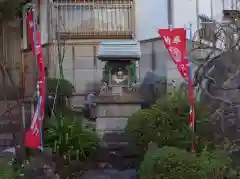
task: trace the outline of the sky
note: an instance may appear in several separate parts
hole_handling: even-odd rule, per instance
[[[136,32],[137,40],[140,40],[152,38],[157,36],[157,29],[159,28],[166,27],[167,23],[167,5],[166,0],[136,0]]]
[[[157,31],[158,28],[168,28],[167,17],[167,0],[136,0],[136,32],[137,40],[149,39],[158,36]],[[183,27],[188,25],[192,23],[193,31],[196,31],[197,27],[196,0],[174,0],[174,27]],[[213,15],[214,19],[219,20],[221,19],[222,13],[221,15],[223,5],[222,0],[213,0]],[[199,0],[199,13],[204,14],[209,16],[211,15],[210,0]],[[231,9],[231,0],[224,0],[225,9]],[[239,4],[240,6],[240,1]]]

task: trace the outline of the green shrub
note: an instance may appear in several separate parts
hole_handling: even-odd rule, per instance
[[[48,98],[50,95],[52,98],[47,100],[47,104],[52,105],[53,100],[51,99],[55,98],[55,105],[60,106],[65,106],[66,102],[66,98],[67,99],[71,97],[72,97],[73,93],[75,92],[75,88],[74,87],[68,80],[64,79],[52,78],[50,78],[46,79],[46,89]]]
[[[45,144],[47,147],[51,147],[58,155],[62,156],[66,159],[72,159],[76,160],[77,159],[86,160],[90,157],[95,154],[95,152],[99,145],[99,139],[96,133],[93,131],[89,129],[84,128],[81,117],[80,119],[73,115],[60,113],[55,116],[51,119],[49,121],[46,132],[45,137]]]
[[[67,80],[58,78],[47,78],[46,81],[46,98],[45,109],[45,113],[49,118],[52,114],[52,112],[56,112],[56,109],[61,109],[66,107],[66,101],[72,96],[75,91],[75,89],[73,85]],[[53,105],[54,107],[54,111],[52,111]]]
[[[71,97],[75,91],[75,89],[72,83],[65,79],[51,78],[47,78],[46,81],[47,90],[48,94],[53,96],[56,95],[56,88],[58,85],[57,92],[57,96],[60,96]]]
[[[204,152],[199,155],[192,153],[186,151],[178,148],[172,147],[162,147],[164,148],[154,150],[154,151],[150,150],[145,154],[144,160],[141,166],[140,173],[140,179],[200,179],[215,179],[217,178],[222,179],[225,171],[230,165],[231,160],[226,156],[215,153]]]
[[[1,161],[0,164],[0,178],[3,179],[12,179],[16,177],[16,174],[11,163],[5,163]]]
[[[189,114],[189,107],[188,100],[179,92],[177,92],[159,99],[151,108],[147,109],[142,109],[133,114],[128,120],[126,131],[132,143],[134,144],[145,152],[147,148],[148,143],[152,141],[153,142],[157,143],[159,147],[164,146],[173,146],[178,147],[184,149],[190,149],[192,141],[192,129],[188,126]],[[197,146],[196,144],[197,150],[207,147],[206,146],[210,147],[212,136],[211,130],[209,130],[210,125],[207,119],[207,115],[203,106],[203,105],[196,101],[195,108],[196,112],[195,119],[197,121],[196,130]]]

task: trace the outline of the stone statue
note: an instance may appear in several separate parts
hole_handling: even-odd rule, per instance
[[[119,68],[116,73],[112,75],[112,80],[118,84],[121,85],[119,84],[124,84],[124,82],[128,79],[128,75],[124,73],[124,71],[120,68]]]

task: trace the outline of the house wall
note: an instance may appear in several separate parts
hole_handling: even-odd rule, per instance
[[[30,97],[35,93],[36,87],[36,61],[35,57],[34,57],[31,49],[25,49],[23,50],[24,66],[24,80],[25,92],[25,96]],[[43,52],[44,62],[45,66],[48,66],[49,60],[48,53],[48,49],[50,45],[43,45],[42,48],[43,48]]]
[[[97,84],[99,84],[102,78],[102,70],[104,66],[104,62],[102,62],[96,58],[98,50],[98,46],[102,39],[97,39],[95,40],[66,40],[62,46],[61,50],[63,54],[64,52],[63,59],[63,73],[65,78],[74,84],[77,94],[82,95],[86,94],[88,92],[92,91]],[[54,51],[54,59],[56,67],[56,76],[60,76],[60,72],[58,66],[58,62],[59,56],[58,58],[57,44],[55,44]]]
[[[20,86],[20,74],[21,54],[21,37],[20,20],[14,19],[6,21],[2,19],[0,19],[0,64],[6,64],[9,70],[12,77],[13,81],[17,88]],[[0,73],[0,87],[1,85],[0,92],[0,98],[4,96],[12,96],[15,94],[15,90],[11,83],[11,82],[8,76],[5,77],[5,84],[6,84],[5,88],[6,94],[3,93],[4,89],[3,88],[3,77],[1,71]]]
[[[76,94],[83,95],[92,90],[94,90],[94,87],[98,87],[98,85],[101,81],[102,77],[102,70],[104,66],[104,62],[99,61],[96,56],[98,49],[98,44],[103,40],[100,39],[96,40],[69,40],[65,41],[65,45],[62,49],[62,53],[64,51],[63,69],[64,77],[73,83],[76,89]],[[166,77],[170,83],[173,80],[180,83],[184,80],[180,75],[175,65],[172,61],[161,39],[157,39],[155,40],[145,40],[140,42],[142,56],[139,63],[140,82],[142,82],[147,72],[153,72],[160,77]],[[54,59],[56,67],[56,75],[59,76],[59,70],[57,62],[58,61],[57,44],[54,48]]]
[[[95,34],[95,39],[89,39],[83,35],[75,38],[77,40],[73,40],[72,35],[64,39],[60,39],[62,44],[61,51],[64,52],[63,69],[64,77],[74,84],[76,89],[76,93],[80,95],[86,94],[86,92],[92,91],[94,87],[98,88],[98,84],[99,84],[102,78],[102,70],[104,66],[104,63],[96,59],[96,55],[98,50],[98,44],[103,40],[102,37]],[[42,44],[46,43],[48,44],[42,48],[46,49],[44,53],[44,59],[47,59],[47,63],[45,60],[46,67],[48,64],[49,75],[53,77],[59,76],[60,72],[58,66],[58,47],[55,34],[57,29],[56,28],[60,22],[58,21],[56,9],[53,2],[49,1],[49,5],[46,0],[42,0],[40,6],[40,24],[41,36]],[[34,59],[32,55],[32,52],[26,49],[24,52],[24,56],[26,64],[31,64],[31,68],[27,67],[25,74],[26,85],[31,86],[26,93],[31,94],[33,89],[31,89],[34,85],[34,74],[35,68],[32,63]],[[111,37],[107,35],[103,37],[114,40],[113,34]],[[127,31],[129,30],[131,31],[135,23],[131,23],[131,29],[123,29]],[[24,27],[23,30],[25,32],[24,36],[27,37],[26,31],[26,27]],[[74,23],[78,22],[80,20],[76,17]],[[124,36],[124,38],[133,38],[128,36]],[[75,16],[79,14],[79,12],[76,13]],[[47,13],[49,13],[49,17],[48,19]],[[88,33],[87,29],[84,30]],[[98,30],[102,30],[100,27]],[[67,14],[66,18],[69,17]],[[99,14],[99,18],[101,17]]]
[[[64,6],[57,3],[57,2],[51,3],[51,20],[49,24],[52,32],[51,36],[54,42],[50,54],[51,54],[50,61],[50,69],[51,76],[59,76],[60,72],[58,66],[58,45],[55,41],[61,41],[62,45],[61,51],[64,52],[63,69],[64,77],[74,84],[77,94],[82,95],[99,88],[100,90],[100,83],[102,79],[102,70],[104,67],[104,63],[100,61],[96,58],[99,43],[103,40],[108,39],[114,40],[115,39],[132,39],[135,34],[135,30],[134,13],[134,6],[130,0],[124,1],[113,1],[112,3],[117,2],[117,5],[111,3],[105,6],[102,1],[96,1],[92,3],[84,3],[76,4],[76,1],[73,1],[72,5]],[[60,31],[60,38],[53,35]],[[89,26],[93,26],[94,28],[89,28]]]
[[[95,39],[89,40],[65,40],[63,44],[61,44],[61,52],[65,54],[60,58],[63,58],[63,72],[64,78],[70,81],[74,85],[76,92],[74,96],[71,100],[72,105],[76,107],[80,106],[84,103],[86,94],[89,92],[95,91],[95,89],[100,89],[100,84],[102,77],[102,70],[104,66],[104,63],[100,61],[96,58],[98,47],[99,42],[100,43],[101,39]],[[49,69],[49,75],[52,77],[60,77],[60,72],[58,62],[59,57],[58,54],[58,49],[59,43],[58,45],[56,42],[48,46],[50,52]]]
[[[41,40],[42,44],[46,44],[48,41],[48,26],[53,26],[52,22],[48,22],[48,0],[41,0],[40,7],[40,26]]]

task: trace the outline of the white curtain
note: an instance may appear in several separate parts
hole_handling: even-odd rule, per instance
[[[62,6],[58,6],[58,23],[59,27],[62,32],[75,32],[79,30],[80,29],[94,30],[101,31],[110,31],[123,30],[130,29],[130,14],[128,9],[120,8],[96,8],[95,6],[94,10],[91,6],[77,5],[60,5]]]

